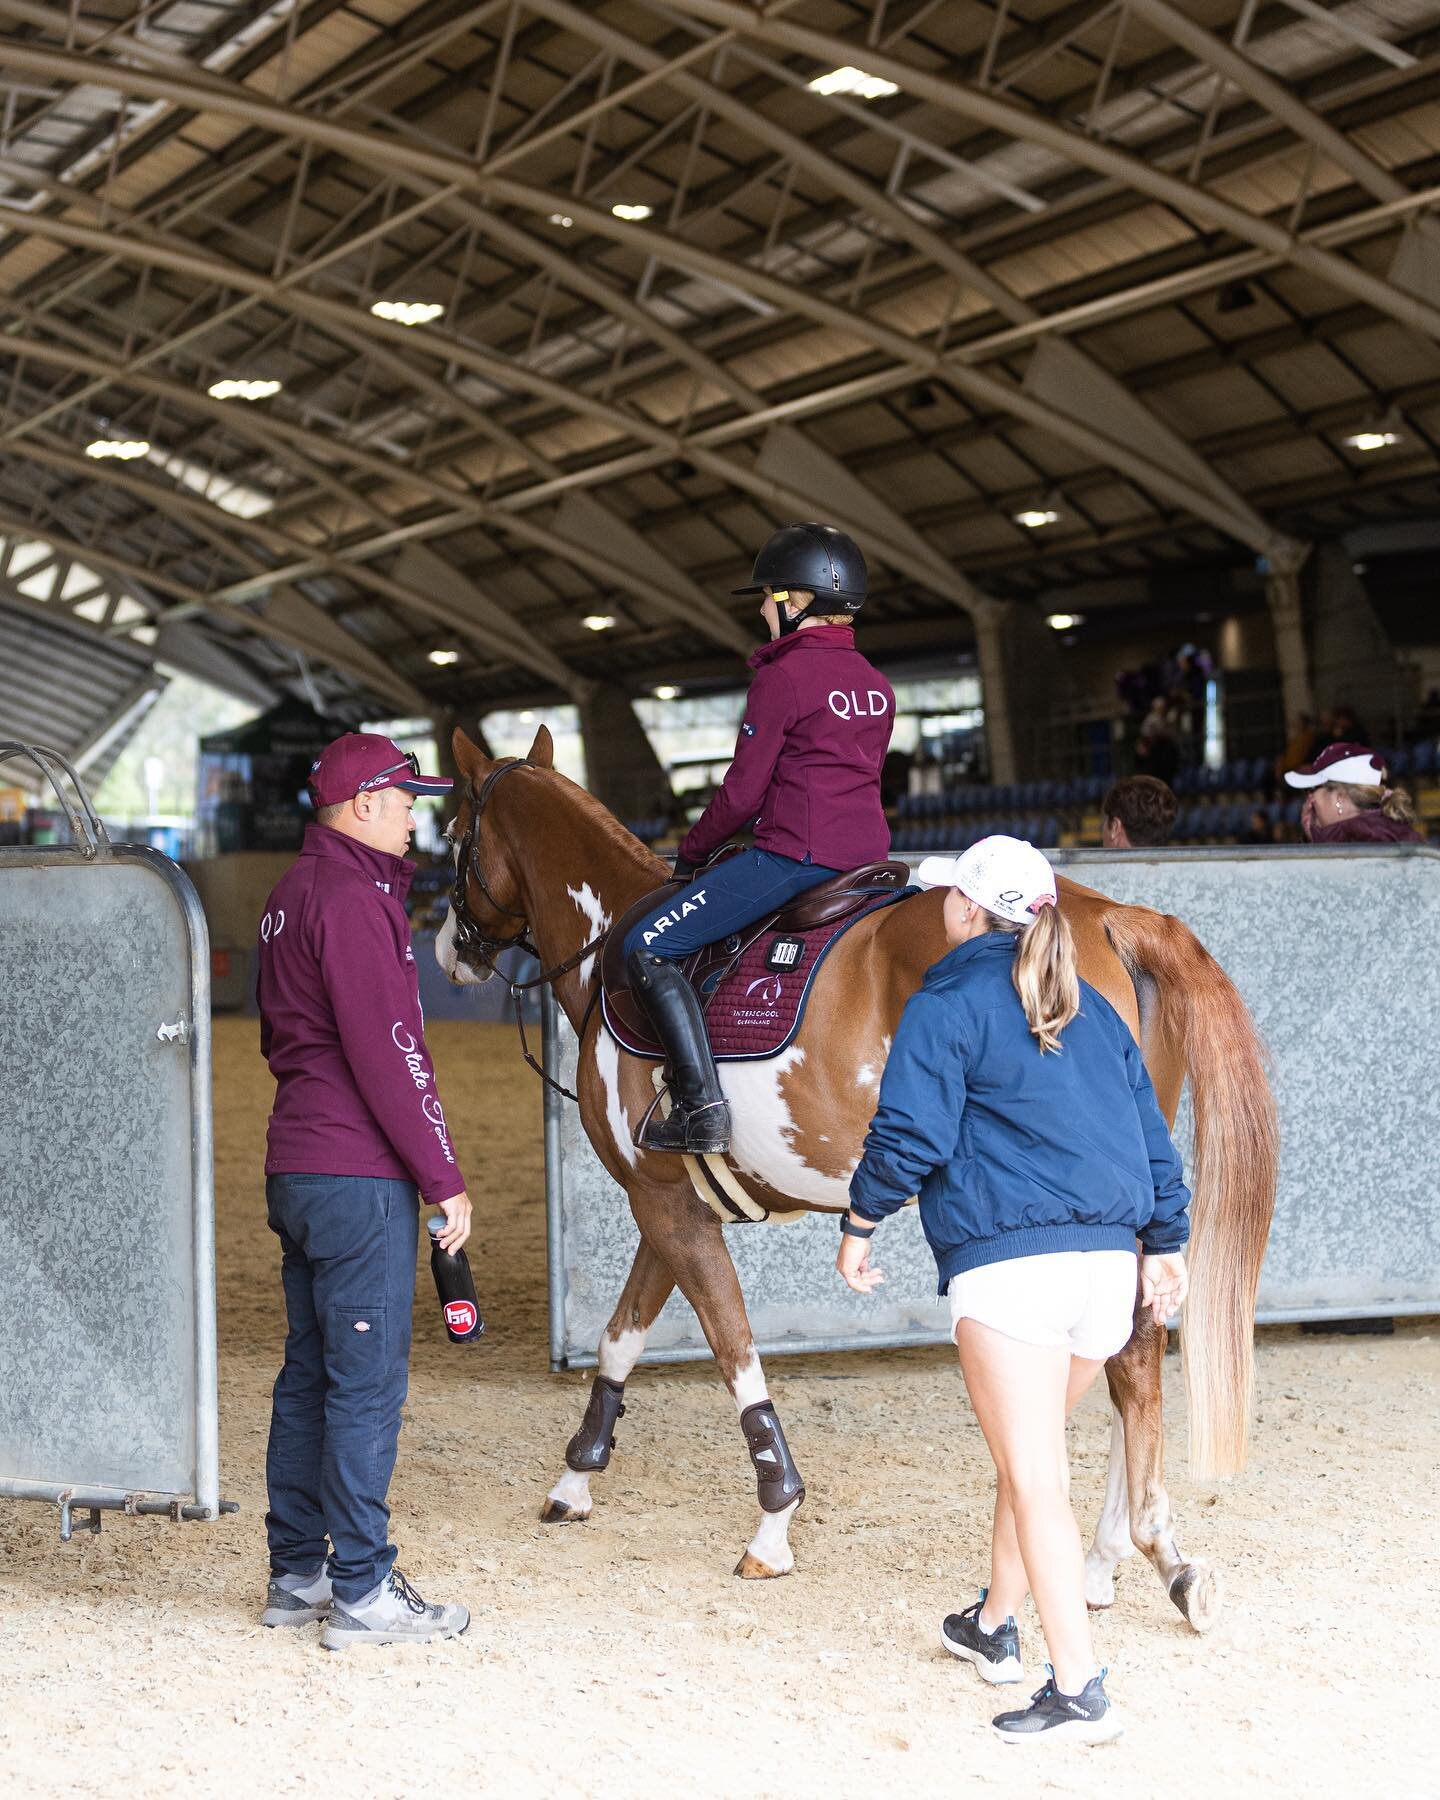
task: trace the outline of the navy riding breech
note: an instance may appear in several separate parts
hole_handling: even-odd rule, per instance
[[[839,874],[838,870],[751,847],[706,871],[631,928],[624,942],[626,957],[638,949],[667,960],[680,960],[776,910],[801,893]]]

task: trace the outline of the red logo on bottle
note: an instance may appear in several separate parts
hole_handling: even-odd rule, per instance
[[[472,1331],[477,1321],[477,1312],[475,1306],[467,1300],[455,1300],[445,1303],[443,1310],[446,1325],[454,1332],[462,1334]]]

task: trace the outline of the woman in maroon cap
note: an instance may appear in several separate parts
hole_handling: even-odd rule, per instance
[[[1301,826],[1307,840],[1313,843],[1414,843],[1424,841],[1416,827],[1414,805],[1405,790],[1387,786],[1383,760],[1366,746],[1340,742],[1326,747],[1308,764],[1285,773],[1285,781],[1291,787],[1310,790],[1302,813]]]

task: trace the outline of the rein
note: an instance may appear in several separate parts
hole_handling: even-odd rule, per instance
[[[482,965],[507,986],[514,1009],[524,1059],[550,1089],[576,1102],[579,1096],[551,1077],[530,1051],[523,1015],[522,995],[531,990],[549,986],[599,950],[610,934],[608,926],[566,960],[525,981],[515,981],[500,971],[493,958],[504,949],[520,948],[541,962],[524,914],[501,904],[492,892],[479,861],[479,825],[485,809],[500,778],[521,767],[538,767],[527,758],[512,758],[501,763],[487,776],[478,793],[472,793],[471,814],[456,857],[456,871],[449,898],[457,957],[472,967]],[[520,930],[506,939],[485,933],[469,908],[469,884],[472,880],[495,912],[520,921]],[[581,1039],[600,995],[599,971],[580,1029]]]

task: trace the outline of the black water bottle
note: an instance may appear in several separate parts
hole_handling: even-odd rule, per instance
[[[431,1245],[431,1264],[445,1327],[452,1343],[466,1345],[476,1343],[486,1328],[480,1312],[472,1273],[464,1249],[449,1253],[439,1244],[439,1234],[447,1228],[448,1221],[442,1216],[430,1218],[427,1222]]]

